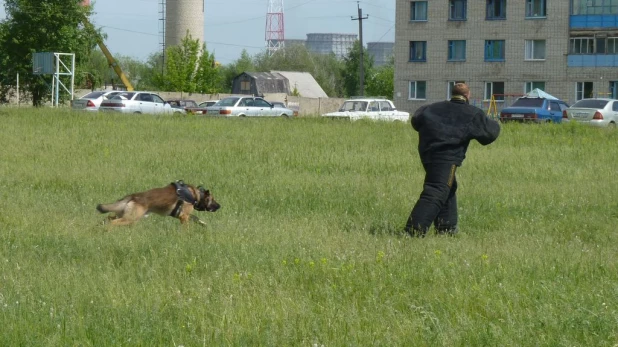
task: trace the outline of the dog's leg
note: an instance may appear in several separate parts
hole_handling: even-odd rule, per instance
[[[126,206],[125,210],[123,212],[121,217],[117,217],[110,220],[110,224],[117,226],[122,225],[126,225],[133,224],[144,216],[148,211],[144,206],[139,205],[132,202],[129,202]]]
[[[200,220],[197,216],[193,215],[189,215],[190,220],[205,227],[207,225],[204,221]]]

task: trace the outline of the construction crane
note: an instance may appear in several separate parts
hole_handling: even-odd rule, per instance
[[[108,62],[109,66],[113,69],[120,79],[124,85],[127,91],[133,91],[134,89],[132,85],[122,70],[118,63],[114,58],[104,43],[102,35],[99,35],[95,28],[89,21],[86,16],[83,19],[83,23],[85,27],[96,35],[97,42],[99,47],[105,56]],[[83,1],[81,6],[90,6],[90,1]]]

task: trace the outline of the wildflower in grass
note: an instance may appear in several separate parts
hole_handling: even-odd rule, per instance
[[[324,266],[325,265],[327,264],[327,259],[325,258],[321,258],[321,262]]]
[[[284,259],[282,262],[282,265],[286,266],[287,264],[287,260]]]
[[[312,261],[309,262],[309,267],[312,268],[315,266],[315,263]]]
[[[435,250],[434,252],[435,256],[439,258],[441,256],[442,252],[439,250]]]
[[[488,255],[486,254],[482,254],[482,256],[481,257],[484,264],[488,264],[489,263],[488,259]]]
[[[296,265],[300,264],[300,259],[299,258],[296,258],[295,257],[294,262]]]
[[[378,251],[376,258],[376,262],[379,263],[381,263],[382,262],[385,255],[386,254],[382,251]]]

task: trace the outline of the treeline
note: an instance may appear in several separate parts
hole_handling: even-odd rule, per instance
[[[151,90],[210,94],[231,92],[233,78],[243,72],[265,72],[274,70],[306,72],[310,73],[330,97],[348,97],[360,94],[359,72],[360,60],[360,45],[358,41],[342,60],[333,54],[328,55],[309,52],[304,45],[291,45],[268,55],[266,50],[253,56],[243,50],[239,58],[230,64],[219,65],[214,54],[209,52],[206,45],[192,38],[188,33],[179,46],[168,47],[165,52],[152,53],[144,62],[128,56],[114,55],[115,60],[136,90]],[[32,55],[37,52],[53,52],[76,53],[75,84],[77,88],[99,89],[111,84],[121,84],[98,45],[98,40],[106,40],[101,30],[84,24],[84,19],[91,15],[91,7],[81,7],[77,1],[59,3],[53,0],[5,0],[7,19],[0,23],[0,103],[5,102],[15,94],[15,75],[20,75],[20,95],[33,101],[34,106],[41,105],[50,95],[51,87],[48,81],[32,73]],[[364,54],[365,94],[393,97],[394,62],[374,69],[373,59],[369,54]]]

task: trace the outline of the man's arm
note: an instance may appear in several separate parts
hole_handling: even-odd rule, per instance
[[[417,131],[418,131],[420,126],[422,122],[422,114],[425,109],[427,106],[428,105],[424,105],[417,109],[413,116],[411,118],[411,123],[413,128]]]
[[[496,140],[500,133],[500,127],[499,122],[486,116],[484,112],[481,110],[475,114],[475,123],[472,130],[472,138],[476,139],[481,145],[486,145],[490,144]]]

